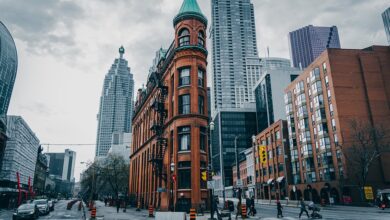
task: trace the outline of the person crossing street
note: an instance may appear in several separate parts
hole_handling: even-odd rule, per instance
[[[300,202],[300,211],[299,218],[301,218],[301,216],[303,213],[304,211],[309,219],[310,217],[306,208],[306,205],[303,198],[302,198]]]
[[[283,210],[283,208],[279,200],[278,199],[276,203],[277,205],[277,218],[281,217],[282,219],[283,217],[282,208]]]

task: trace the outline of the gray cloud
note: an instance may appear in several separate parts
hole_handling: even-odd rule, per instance
[[[31,103],[18,105],[18,108],[22,111],[30,113],[37,115],[44,116],[50,116],[54,113],[52,111],[47,104],[45,104],[41,102],[33,102]]]
[[[75,22],[83,17],[84,12],[83,9],[74,2],[62,0],[36,0],[32,1],[18,0],[2,0],[0,3],[0,8],[5,9],[1,12],[0,17],[9,27],[15,38],[27,43],[29,53],[42,54],[50,53],[55,56],[72,55],[80,49],[76,47],[76,44],[74,38],[75,33],[74,30]]]

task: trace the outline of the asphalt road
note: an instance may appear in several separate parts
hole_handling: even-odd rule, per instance
[[[84,219],[83,216],[83,211],[78,211],[78,202],[74,205],[73,206],[71,210],[67,210],[66,208],[69,201],[70,200],[59,200],[55,205],[55,209],[47,215],[45,216],[40,216],[39,219],[49,219],[53,220],[60,219]]]

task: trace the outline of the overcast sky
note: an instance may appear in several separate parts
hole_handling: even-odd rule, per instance
[[[128,61],[135,79],[136,91],[145,81],[156,50],[162,46],[167,47],[174,37],[172,20],[178,11],[183,0],[25,0],[0,0],[0,20],[9,28],[15,39],[19,57],[19,67],[9,111],[9,115],[21,115],[35,132],[42,143],[63,144],[94,144],[96,140],[97,122],[96,117],[104,76],[118,54],[118,49],[122,44],[126,50],[125,57]],[[288,32],[310,24],[322,26],[338,25],[342,48],[363,48],[374,44],[379,45],[387,45],[381,14],[390,5],[388,0],[271,0],[252,0],[255,6],[255,11],[258,45],[261,56],[265,56],[266,46],[270,46],[270,56],[289,58],[288,42],[287,37]],[[94,145],[87,146],[68,146],[77,152],[75,177],[79,180],[79,173],[86,167],[79,162],[93,160],[95,149]],[[203,11],[210,21],[210,0],[198,0]],[[50,152],[63,151],[66,147],[50,146]]]

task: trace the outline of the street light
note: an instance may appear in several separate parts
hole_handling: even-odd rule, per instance
[[[210,133],[209,131],[210,137],[209,152],[210,156],[209,167],[210,167],[209,172],[213,172],[213,162],[212,145],[212,135],[211,133],[214,129],[214,122],[211,121],[209,125],[209,127]],[[213,188],[211,188],[210,191],[210,202],[211,200],[210,207],[210,212],[211,220],[214,220],[214,203]],[[209,180],[212,181],[212,180],[213,179]]]
[[[239,204],[241,204],[241,186],[238,186],[238,185],[239,179],[241,183],[240,177],[239,166],[238,158],[237,145],[237,140],[240,136],[241,135],[236,135],[234,140],[235,148],[235,154],[236,166],[237,178],[238,194]]]
[[[174,197],[173,190],[173,181],[175,168],[175,164],[173,161],[170,165],[171,177],[171,203],[170,201],[171,207],[171,211],[172,209],[172,205],[173,207],[174,212],[175,210],[174,200],[173,195]]]
[[[95,165],[91,162],[80,162],[80,164],[85,164],[90,167],[91,167],[92,171],[92,184],[91,191],[90,200],[90,204],[89,208],[91,209],[93,204],[93,199],[95,188],[95,173],[96,171],[94,166],[92,165]]]
[[[253,194],[254,192],[254,196],[257,200],[257,184],[256,167],[256,156],[255,158],[256,150],[256,136],[254,135],[252,135],[252,146],[253,162],[253,177],[254,181],[253,179],[252,181],[254,185],[254,186],[253,190],[254,188]]]

